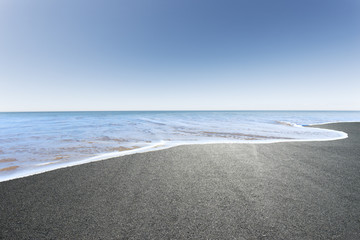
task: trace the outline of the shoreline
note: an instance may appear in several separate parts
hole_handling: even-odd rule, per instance
[[[9,173],[4,176],[0,176],[0,183],[16,179],[23,178],[47,172],[56,170],[85,164],[93,162],[103,161],[115,158],[134,154],[139,153],[143,153],[162,150],[180,146],[192,145],[221,144],[270,144],[275,143],[298,142],[307,142],[330,141],[334,141],[348,138],[348,134],[346,132],[329,129],[320,127],[319,129],[324,129],[327,131],[339,133],[343,135],[336,138],[326,139],[277,139],[255,140],[240,140],[208,141],[186,142],[178,142],[174,141],[171,143],[162,140],[151,145],[134,149],[117,152],[111,152],[98,155],[76,161],[60,163],[54,162],[45,163],[39,167],[25,171],[19,172]],[[304,125],[295,125],[292,127],[308,127],[317,128],[317,126],[321,126],[329,124],[346,123],[358,123],[356,122],[327,122],[327,123]],[[15,170],[20,166],[16,166],[13,170]]]
[[[348,132],[348,138],[338,141],[299,142],[266,144],[223,144],[185,145],[163,150],[130,155],[57,170],[0,183],[0,238],[9,239],[145,239],[221,239],[360,239],[360,160],[360,123],[336,123],[320,127]]]

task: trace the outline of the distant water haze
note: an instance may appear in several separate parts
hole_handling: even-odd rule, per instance
[[[169,111],[145,112],[134,111],[130,112],[52,112],[30,113],[0,113],[0,180],[4,180],[58,168],[132,153],[156,150],[184,144],[227,143],[267,143],[287,141],[307,141],[330,140],[345,138],[346,133],[331,130],[303,127],[303,125],[337,122],[360,121],[360,112],[272,111]]]

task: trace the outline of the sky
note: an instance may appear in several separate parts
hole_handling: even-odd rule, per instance
[[[360,0],[180,0],[0,0],[0,111],[78,111],[101,110],[360,110]]]

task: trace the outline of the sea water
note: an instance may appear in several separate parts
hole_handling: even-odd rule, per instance
[[[311,141],[334,140],[348,137],[346,133],[338,131],[306,127],[306,125],[334,122],[343,122],[360,121],[360,112],[312,111],[133,111],[125,112],[46,112],[12,113],[0,113],[0,181],[26,176],[55,169],[123,155],[160,149],[185,144],[226,143],[266,143],[288,141]]]

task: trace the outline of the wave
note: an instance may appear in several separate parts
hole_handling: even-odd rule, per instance
[[[219,132],[204,132],[207,134],[214,135],[242,136],[249,137],[249,139],[236,139],[229,137],[223,139],[209,140],[201,139],[190,141],[169,141],[161,140],[143,147],[117,152],[119,151],[101,154],[76,161],[66,162],[61,162],[51,161],[35,164],[36,167],[25,169],[20,172],[16,166],[17,171],[7,173],[1,176],[0,177],[0,182],[21,178],[38,174],[58,169],[65,168],[92,162],[100,161],[122,156],[153,151],[156,151],[183,145],[206,144],[227,144],[231,143],[246,144],[267,144],[285,142],[300,142],[323,141],[330,141],[344,139],[348,137],[348,134],[344,132],[335,130],[318,128],[312,128],[320,131],[321,132],[331,133],[332,137],[298,139],[294,138],[285,138],[256,135],[252,135],[239,133]],[[304,126],[293,123],[281,121],[277,121],[278,124],[298,128],[305,128]]]

